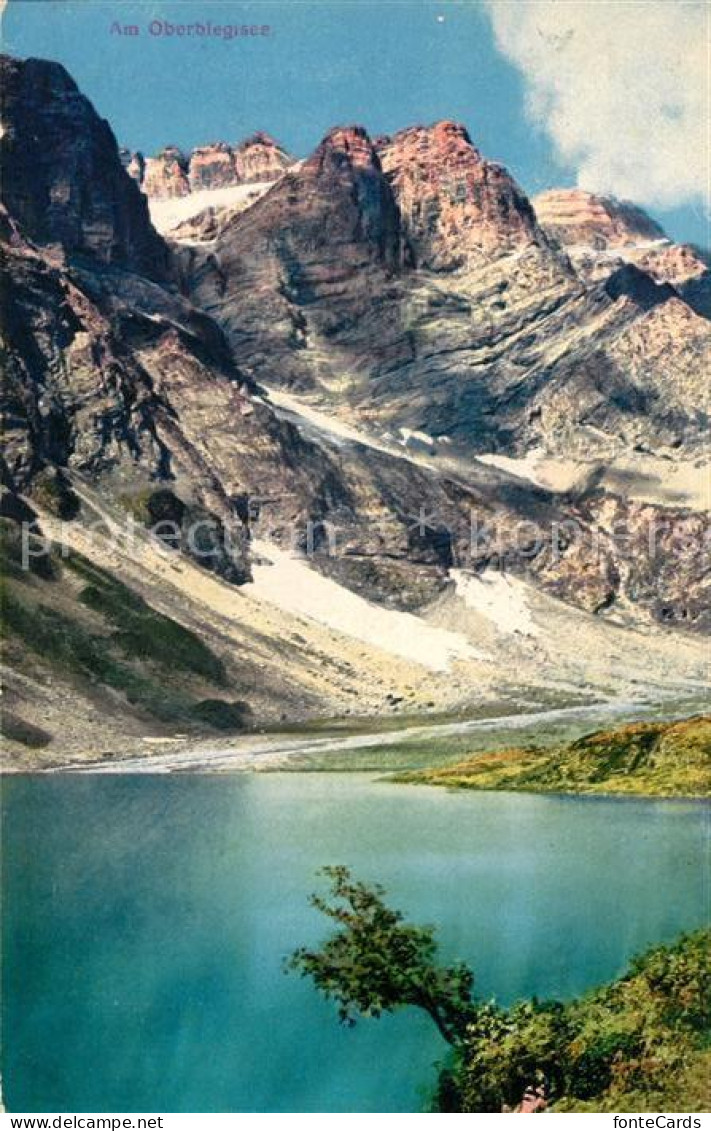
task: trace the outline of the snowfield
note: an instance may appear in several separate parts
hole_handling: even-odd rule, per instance
[[[455,582],[455,591],[468,607],[474,610],[494,624],[499,631],[507,635],[518,633],[528,636],[540,636],[540,631],[533,619],[528,602],[527,586],[524,581],[497,571],[486,571],[479,576],[460,570],[451,570],[450,575]]]
[[[244,207],[260,198],[275,182],[270,181],[253,183],[208,190],[202,190],[179,197],[168,199],[148,199],[150,217],[155,228],[162,234],[166,234],[181,223],[198,215],[208,208],[223,209]]]
[[[243,591],[293,614],[304,616],[338,632],[435,671],[448,671],[453,661],[460,660],[487,660],[488,656],[476,650],[462,634],[430,625],[415,615],[378,606],[318,573],[305,560],[269,543],[254,541],[252,550],[271,564],[252,566],[254,581],[244,586]]]

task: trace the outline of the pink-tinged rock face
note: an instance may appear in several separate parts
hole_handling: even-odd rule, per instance
[[[224,143],[216,143],[195,149],[192,153],[189,160],[189,184],[192,191],[206,190],[230,186],[236,183],[236,172],[234,164],[234,154],[232,148]]]
[[[165,148],[156,158],[146,158],[142,187],[146,195],[158,199],[166,199],[185,196],[190,192],[190,185],[187,172],[187,162],[181,151],[175,147],[171,146]]]
[[[274,139],[264,132],[257,132],[236,147],[220,141],[196,148],[187,158],[175,147],[168,147],[155,157],[144,160],[141,155],[123,151],[125,168],[141,185],[145,193],[155,199],[165,199],[184,196],[188,193],[254,183],[262,183],[277,180],[292,163],[292,158]]]
[[[541,194],[533,200],[539,223],[552,242],[564,250],[580,277],[589,283],[606,279],[624,263],[634,264],[660,284],[671,284],[693,309],[706,318],[711,317],[711,277],[708,254],[692,246],[675,244],[665,234],[662,228],[639,207],[631,203],[575,189],[554,189]]]
[[[416,263],[435,270],[451,270],[465,266],[471,258],[532,243],[538,238],[535,216],[528,200],[504,168],[483,158],[472,143],[466,129],[456,122],[444,120],[431,127],[412,127],[382,141],[378,149],[382,167],[391,185],[401,212],[406,235]]]
[[[681,245],[669,243],[657,249],[652,249],[638,260],[639,264],[653,276],[657,281],[678,284],[700,278],[708,273],[708,262],[702,254],[690,245]]]
[[[278,179],[293,161],[289,154],[268,134],[260,131],[243,141],[234,152],[234,165],[238,183],[254,183],[272,181]]]
[[[597,250],[608,248],[620,248],[642,242],[666,239],[663,230],[640,208],[628,202],[619,201],[611,197],[599,196],[580,189],[553,189],[540,194],[533,201],[538,220],[542,227],[564,247],[587,246]]]

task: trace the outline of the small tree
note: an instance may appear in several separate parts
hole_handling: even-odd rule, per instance
[[[406,924],[401,913],[386,906],[383,900],[384,890],[379,884],[370,886],[354,880],[346,866],[330,866],[321,870],[331,885],[330,899],[312,894],[310,903],[337,924],[338,929],[319,949],[299,948],[288,961],[287,967],[313,979],[316,986],[327,998],[336,1002],[341,1023],[353,1026],[358,1016],[375,1017],[405,1006],[414,1006],[425,1011],[449,1045],[458,1045],[464,1040],[467,1025],[476,1017],[476,1007],[472,999],[473,973],[464,963],[444,967],[436,963],[437,947],[432,928]]]

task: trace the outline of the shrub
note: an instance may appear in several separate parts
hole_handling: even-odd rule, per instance
[[[247,703],[240,701],[231,702],[218,699],[205,699],[193,705],[190,709],[190,715],[194,720],[204,723],[218,730],[243,730],[250,714],[250,709]]]
[[[46,731],[24,720],[18,716],[8,711],[2,711],[2,734],[8,739],[34,749],[44,748],[52,741],[52,735]]]

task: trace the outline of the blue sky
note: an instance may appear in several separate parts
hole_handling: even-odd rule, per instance
[[[332,125],[358,122],[375,134],[446,117],[463,121],[485,155],[503,161],[530,194],[550,186],[576,184],[576,160],[563,160],[543,121],[533,123],[525,112],[526,75],[498,49],[486,3],[418,0],[337,0],[234,2],[77,0],[10,0],[3,22],[3,50],[22,57],[37,56],[61,61],[112,127],[120,143],[151,154],[169,142],[187,149],[214,140],[237,142],[256,129],[265,129],[299,157],[309,152]],[[147,29],[154,18],[177,23],[268,23],[271,35],[245,40],[152,37]],[[677,207],[648,207],[673,237],[706,243],[708,226],[700,206],[681,201]],[[139,37],[120,36],[110,32],[114,22],[139,25]]]

